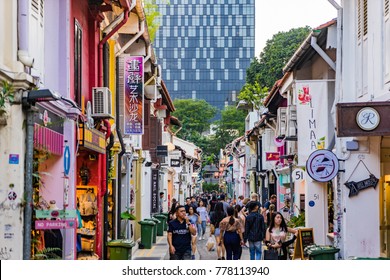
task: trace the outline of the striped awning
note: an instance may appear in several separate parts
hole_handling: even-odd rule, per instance
[[[39,150],[47,150],[49,153],[57,155],[62,155],[63,153],[63,134],[54,131],[46,127],[42,126],[38,124],[34,124],[34,148],[38,149]]]

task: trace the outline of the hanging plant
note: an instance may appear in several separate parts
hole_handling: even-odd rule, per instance
[[[6,120],[9,109],[7,108],[14,100],[14,90],[13,85],[6,81],[3,81],[1,87],[2,87],[0,93],[0,124],[7,124],[7,120]]]
[[[2,89],[0,92],[0,114],[5,111],[6,102],[11,103],[14,101],[14,90],[13,85],[7,82],[8,81],[3,81],[2,84]]]

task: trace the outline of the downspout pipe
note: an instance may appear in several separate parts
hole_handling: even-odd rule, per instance
[[[104,205],[105,205],[103,214],[104,218],[104,223],[103,240],[107,240],[108,236],[109,225],[108,220],[108,191],[106,191],[104,195]],[[106,172],[108,175],[110,167],[112,159],[111,154],[111,150],[114,144],[114,137],[113,133],[111,133],[109,143],[106,148],[106,155],[107,153],[106,160]],[[107,247],[104,241],[103,243],[103,259],[107,259],[108,256],[107,251]],[[106,190],[108,190],[108,184],[109,186],[108,180],[106,180]]]
[[[336,1],[332,0],[328,0],[337,10],[337,36],[336,65],[335,97],[331,112],[333,122],[336,128],[336,104],[342,100],[341,78],[342,72],[342,38],[343,16],[343,7],[339,5]],[[342,259],[344,252],[344,245],[342,237],[343,231],[343,216],[344,214],[343,209],[342,182],[344,182],[344,173],[340,173],[337,175],[336,186],[334,187],[335,195],[334,203],[335,207],[335,216],[333,217],[334,231],[334,239],[333,244],[336,248],[340,248],[340,252],[338,254],[337,259]],[[340,145],[336,145],[336,155],[342,154],[341,150],[342,146]],[[332,142],[336,143],[336,135]],[[341,144],[341,140],[338,142]]]
[[[98,86],[101,87],[103,86],[103,47],[106,42],[127,22],[131,9],[135,7],[135,0],[132,1],[132,5],[130,7],[128,0],[121,0],[121,4],[124,6],[123,19],[120,23],[111,30],[109,34],[108,34],[99,42],[98,49],[98,56],[99,60],[98,67]]]

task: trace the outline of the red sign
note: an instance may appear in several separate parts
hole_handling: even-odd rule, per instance
[[[76,223],[74,221],[62,220],[36,220],[35,223],[35,229],[39,230],[52,229],[64,229],[75,228]]]
[[[266,161],[275,161],[279,160],[280,156],[279,152],[267,152],[265,153],[266,155]]]

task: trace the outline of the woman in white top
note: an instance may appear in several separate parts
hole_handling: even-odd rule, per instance
[[[282,260],[287,260],[287,247],[294,242],[296,238],[297,230],[292,228],[288,227],[281,213],[277,211],[273,217],[271,217],[271,221],[268,228],[266,232],[266,240],[265,244],[270,248],[276,249],[278,252],[278,258]],[[294,234],[293,238],[287,241],[286,238],[288,233]]]
[[[200,217],[200,221],[201,221],[197,228],[198,232],[199,240],[200,240],[204,239],[204,235],[206,231],[206,226],[207,222],[209,219],[208,213],[206,207],[204,207],[204,203],[201,199],[199,202],[199,205],[196,210],[198,213]]]

